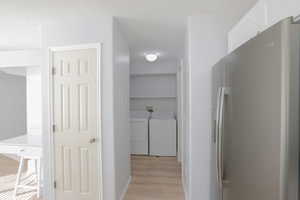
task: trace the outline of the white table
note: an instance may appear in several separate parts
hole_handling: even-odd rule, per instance
[[[33,135],[28,134],[17,137],[11,138],[5,140],[1,140],[0,143],[0,154],[9,154],[18,155],[21,153],[27,153],[32,154],[38,157],[42,157],[42,137],[38,135]]]

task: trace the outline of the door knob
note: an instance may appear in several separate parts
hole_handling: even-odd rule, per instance
[[[90,145],[91,144],[96,143],[97,140],[95,139],[97,138],[93,138],[89,140]]]

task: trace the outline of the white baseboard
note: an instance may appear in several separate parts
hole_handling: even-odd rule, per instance
[[[183,187],[184,194],[185,200],[189,200],[188,194],[185,187]]]
[[[121,194],[120,200],[123,200],[124,199],[127,192],[132,179],[132,177],[130,176],[127,183],[124,188],[122,193]]]
[[[182,185],[184,194],[185,200],[189,200],[188,192],[186,186],[185,182],[184,181],[183,175],[181,175],[182,177]]]

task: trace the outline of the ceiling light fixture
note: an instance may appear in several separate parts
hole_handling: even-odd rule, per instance
[[[158,59],[159,55],[158,53],[148,53],[150,54],[145,54],[145,59],[149,62],[154,62]]]

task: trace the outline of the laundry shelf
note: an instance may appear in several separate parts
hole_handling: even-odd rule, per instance
[[[131,77],[135,77],[148,76],[176,76],[176,75],[175,71],[174,73],[142,73],[130,74]]]
[[[132,96],[129,98],[134,99],[175,99],[178,97],[174,96]]]

